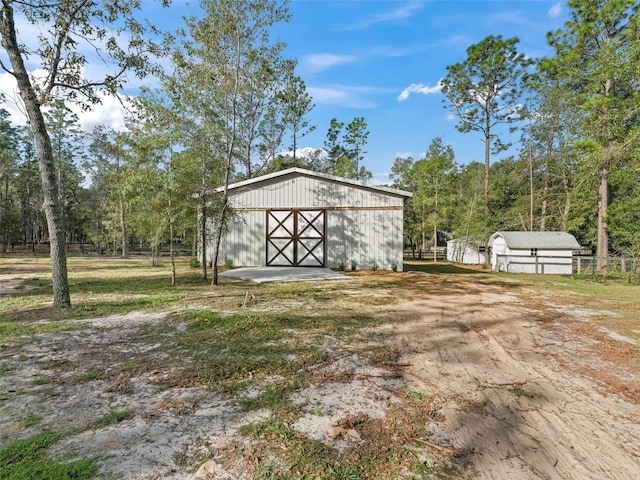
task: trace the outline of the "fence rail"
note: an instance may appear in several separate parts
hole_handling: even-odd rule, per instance
[[[597,273],[597,266],[599,257],[604,268],[605,273],[610,274],[618,272],[629,275],[640,273],[640,262],[638,258],[632,257],[617,257],[611,256],[607,257],[583,256],[573,256],[573,269],[574,273],[583,274],[593,274]]]
[[[50,250],[50,245],[47,241],[42,243],[14,244],[0,245],[0,254],[13,255],[42,255],[49,254]],[[98,246],[92,243],[65,243],[65,250],[69,253],[108,255],[114,252],[113,246]],[[152,252],[149,246],[130,245],[128,248],[128,255],[146,255],[151,256]],[[193,251],[191,247],[183,244],[175,244],[173,250],[175,256],[193,256]],[[158,249],[158,256],[170,256],[170,249],[168,244],[162,244]],[[121,252],[121,247],[115,248],[115,255],[118,256]]]
[[[433,260],[434,256],[433,248],[428,248],[426,249],[404,249],[403,256],[405,260]],[[437,261],[442,261],[446,260],[447,256],[447,247],[436,247],[436,257]]]

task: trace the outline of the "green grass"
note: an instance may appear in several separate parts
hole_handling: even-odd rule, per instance
[[[599,283],[587,278],[506,274],[445,264],[406,262],[410,268],[432,275],[409,275],[350,271],[351,282],[258,285],[226,280],[214,288],[185,263],[178,268],[178,286],[170,286],[168,265],[157,268],[138,261],[70,258],[72,308],[62,309],[50,308],[51,288],[46,271],[40,272],[21,292],[0,302],[0,349],[15,342],[27,342],[36,335],[89,327],[72,320],[141,311],[172,311],[163,322],[138,326],[137,341],[149,345],[148,354],[126,358],[112,368],[82,364],[64,366],[64,372],[79,372],[70,380],[78,383],[102,380],[114,383],[158,370],[157,389],[198,386],[227,397],[245,410],[268,409],[271,413],[269,420],[244,427],[241,432],[253,439],[252,447],[258,450],[242,452],[256,463],[256,479],[379,479],[456,477],[456,465],[435,457],[425,461],[423,440],[429,439],[425,419],[432,415],[430,395],[406,391],[402,405],[390,405],[385,420],[360,417],[350,419],[365,442],[342,452],[307,437],[291,427],[303,412],[289,400],[290,395],[313,382],[333,381],[312,368],[330,360],[335,355],[321,346],[331,338],[331,344],[381,365],[397,362],[399,351],[385,345],[366,328],[380,323],[381,306],[422,295],[474,294],[474,285],[486,284],[504,288],[537,301],[624,312],[624,320],[637,329],[639,287],[619,282]],[[47,450],[60,436],[44,432],[29,439],[17,441],[0,451],[0,480],[93,478],[96,469],[93,460],[83,460],[76,466],[78,473],[54,470],[63,466],[47,458]],[[132,412],[115,410],[91,423],[91,429],[114,425],[132,416]],[[490,407],[487,401],[460,403],[463,408],[484,415]],[[256,301],[245,309],[240,307],[247,289],[256,296]],[[533,391],[512,389],[513,397],[539,398]],[[40,419],[34,416],[19,420],[22,427],[36,427]],[[34,377],[33,386],[55,383],[55,378]],[[325,415],[318,407],[312,414]]]
[[[447,263],[434,263],[423,260],[407,260],[403,262],[406,270],[410,270],[419,271],[424,273],[437,274],[487,274],[488,272],[470,268],[465,268],[455,264]]]
[[[8,322],[37,320],[47,318],[55,321],[76,318],[92,318],[114,314],[125,314],[132,311],[158,309],[173,305],[188,297],[210,283],[202,280],[197,272],[192,271],[184,260],[178,262],[177,271],[180,288],[173,287],[170,282],[171,272],[169,262],[159,267],[153,267],[147,262],[132,260],[70,257],[68,261],[70,291],[73,307],[61,309],[48,306],[52,297],[52,287],[50,277],[50,268],[46,259],[36,259],[31,266],[27,259],[0,258],[0,266],[5,266],[6,270],[29,266],[36,278],[26,279],[20,286],[21,290],[15,295],[3,298],[0,304],[0,321]]]
[[[518,398],[523,397],[525,397],[531,399],[538,399],[543,398],[543,395],[539,393],[520,387],[516,387],[514,388],[509,390],[509,392]]]
[[[258,478],[285,480],[304,480],[308,479],[331,480],[360,479],[393,480],[400,478],[459,478],[456,465],[433,459],[429,465],[415,453],[421,449],[420,441],[411,439],[429,438],[422,411],[391,407],[385,420],[369,418],[363,414],[347,420],[358,432],[364,441],[341,451],[323,443],[309,438],[293,429],[292,424],[295,419],[284,415],[274,416],[263,422],[242,427],[241,432],[268,445],[280,460],[277,464],[268,456],[257,466]]]
[[[0,449],[0,480],[62,480],[66,479],[87,480],[95,478],[98,468],[94,459],[83,459],[67,463],[57,462],[47,457],[47,450],[60,439],[60,435],[50,432],[41,432],[29,438],[16,441]]]
[[[285,319],[281,322],[267,315],[237,314],[226,316],[207,310],[191,310],[174,316],[173,321],[189,322],[187,331],[165,342],[164,348],[174,355],[182,356],[188,361],[188,365],[174,375],[173,382],[177,384],[191,383],[199,385],[203,384],[227,394],[232,394],[246,388],[252,383],[276,376],[290,377],[290,384],[297,384],[296,371],[302,367],[300,360],[311,348],[297,342],[294,334],[285,330],[289,323]],[[265,398],[262,403],[273,403]],[[285,386],[284,390],[291,388]]]
[[[8,343],[13,342],[23,337],[32,337],[37,334],[48,333],[54,333],[77,329],[79,324],[71,322],[37,323],[25,323],[14,320],[0,320],[0,343]]]
[[[115,410],[110,412],[106,415],[93,422],[93,427],[98,428],[118,423],[125,420],[131,416],[131,412],[127,411],[119,410]]]

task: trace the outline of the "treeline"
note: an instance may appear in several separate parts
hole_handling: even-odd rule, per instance
[[[594,248],[600,270],[611,251],[627,256],[638,256],[640,252],[640,59],[639,2],[630,0],[596,1],[570,0],[570,19],[561,30],[548,33],[547,40],[556,55],[534,61],[517,51],[518,39],[491,36],[469,47],[465,61],[447,67],[447,73],[442,82],[446,106],[458,119],[457,128],[473,141],[479,138],[484,142],[484,162],[457,166],[452,149],[439,138],[434,139],[424,157],[419,159],[395,159],[392,175],[394,185],[415,192],[408,204],[405,227],[410,243],[434,243],[439,231],[450,237],[469,236],[484,243],[496,230],[562,230],[574,234],[583,246]],[[493,156],[508,149],[505,133],[521,133],[519,155],[495,161]]]
[[[6,2],[0,27],[1,43],[11,62],[2,66],[13,74],[29,121],[26,129],[12,127],[4,110],[0,114],[0,244],[50,241],[55,306],[70,306],[64,244],[71,241],[117,246],[124,257],[131,240],[144,241],[156,250],[164,240],[209,246],[213,250],[215,283],[220,242],[232,214],[227,187],[232,182],[289,166],[308,166],[363,181],[371,177],[363,162],[368,134],[363,116],[347,124],[332,118],[325,144],[328,158],[295,158],[300,139],[315,128],[306,118],[314,105],[302,79],[296,75],[297,61],[285,56],[285,44],[269,36],[273,25],[291,20],[286,4],[269,0],[200,0],[201,16],[185,18],[185,27],[174,33],[161,32],[138,18],[138,2]],[[570,20],[563,29],[547,34],[555,56],[534,60],[517,51],[518,39],[491,36],[468,48],[466,60],[449,66],[441,84],[447,107],[458,119],[458,129],[469,136],[469,142],[484,141],[484,163],[457,164],[451,149],[436,137],[423,159],[396,159],[393,168],[393,184],[414,192],[407,209],[406,231],[414,244],[443,233],[485,240],[495,229],[568,230],[584,245],[593,245],[602,258],[612,249],[635,256],[640,249],[640,147],[640,53],[639,2],[630,0],[569,0]],[[101,101],[101,89],[112,94],[123,88],[126,76],[155,76],[157,88],[145,88],[130,107],[131,119],[123,132],[100,128],[92,132],[79,132],[78,121],[64,102],[74,102],[87,109]],[[15,26],[14,14],[37,26],[62,17],[28,46]],[[496,161],[493,156],[508,149],[504,133],[521,130],[520,155]],[[88,79],[90,58],[84,55],[102,44],[101,56],[110,67]],[[24,64],[27,57],[48,75],[30,75]],[[294,158],[277,157],[283,145],[291,146]],[[207,275],[203,248],[202,275]]]

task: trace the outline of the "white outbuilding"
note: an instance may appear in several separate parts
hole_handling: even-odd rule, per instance
[[[573,251],[579,250],[580,246],[574,236],[565,232],[538,232],[516,231],[500,231],[493,234],[489,240],[489,247],[491,251],[492,268],[497,271],[517,273],[565,274],[572,274]]]
[[[383,269],[402,268],[403,254],[403,202],[413,194],[405,191],[385,187],[368,185],[357,181],[297,168],[284,170],[232,184],[228,186],[229,201],[233,214],[222,242],[218,259],[221,265],[228,261],[235,266],[310,266],[351,269],[353,264],[358,269],[378,268]],[[210,243],[207,247],[207,260],[211,262],[214,247]]]
[[[467,236],[447,241],[447,260],[453,262],[471,265],[481,265],[485,263],[485,244]]]

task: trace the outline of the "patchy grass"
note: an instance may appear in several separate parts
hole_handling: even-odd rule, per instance
[[[531,399],[540,399],[544,397],[542,394],[520,387],[515,387],[515,388],[507,390],[512,394],[518,398],[523,397]]]
[[[67,463],[60,463],[47,457],[47,450],[60,439],[60,435],[50,432],[43,432],[29,438],[16,441],[0,449],[0,480],[39,480],[68,479],[87,480],[95,478],[98,470],[94,459],[83,459]]]
[[[100,418],[93,423],[93,427],[98,428],[117,423],[123,421],[131,416],[131,412],[123,410],[115,410],[110,412],[106,415]]]
[[[477,295],[478,283],[508,288],[538,304],[546,302],[601,312],[574,327],[590,330],[601,341],[593,349],[606,356],[607,336],[597,329],[603,327],[640,341],[640,287],[621,283],[602,283],[567,277],[506,274],[445,264],[406,262],[408,267],[423,274],[361,271],[347,272],[353,282],[257,284],[225,279],[214,288],[183,260],[178,265],[178,286],[171,286],[169,264],[154,268],[149,261],[70,257],[69,266],[73,307],[57,310],[50,306],[51,290],[48,260],[0,258],[0,272],[14,269],[27,279],[17,295],[0,299],[0,355],[5,346],[29,341],[34,335],[86,328],[73,320],[139,311],[171,312],[162,323],[140,327],[138,340],[153,348],[154,355],[127,358],[105,369],[90,363],[49,365],[52,370],[75,373],[67,381],[78,383],[106,380],[112,385],[106,390],[125,394],[131,387],[127,381],[143,373],[159,371],[157,389],[198,386],[225,395],[246,411],[268,409],[272,415],[266,420],[244,427],[242,431],[251,441],[249,447],[227,446],[230,459],[235,454],[251,459],[257,479],[340,479],[455,478],[459,461],[430,451],[425,419],[432,418],[439,412],[430,394],[405,392],[402,403],[390,405],[384,419],[354,416],[342,420],[356,429],[365,442],[341,451],[309,438],[291,427],[303,412],[289,400],[291,394],[315,382],[340,380],[314,371],[335,359],[335,351],[347,350],[389,370],[398,359],[399,351],[374,341],[366,328],[376,325],[375,314],[396,302],[428,291],[430,295],[458,293]],[[62,465],[46,458],[47,449],[60,438],[58,434],[43,432],[29,439],[16,441],[0,451],[0,479],[93,478],[96,468],[93,459]],[[115,424],[129,418],[133,412],[116,410],[93,422],[94,428]],[[621,361],[639,362],[638,349],[631,344],[628,349],[615,349]],[[490,405],[485,400],[461,405],[467,410],[486,415]],[[516,397],[539,398],[534,391],[518,388],[509,391]],[[36,427],[41,419],[31,415],[20,420],[22,427]],[[247,290],[257,298],[249,307],[240,307]],[[34,386],[57,381],[41,376],[33,378]],[[322,417],[321,408],[311,412]]]
[[[177,274],[180,288],[173,287],[170,282],[171,272],[169,261],[158,267],[153,267],[147,259],[129,259],[89,257],[68,257],[69,284],[72,301],[72,308],[60,309],[51,307],[52,289],[50,267],[47,259],[41,258],[31,259],[21,258],[0,258],[0,271],[15,271],[16,276],[26,277],[21,285],[22,289],[17,295],[3,298],[0,304],[0,321],[36,321],[44,318],[55,321],[73,318],[92,318],[141,310],[156,310],[174,306],[194,294],[200,294],[200,289],[210,282],[203,282],[197,273],[190,269],[186,260],[180,259],[177,263]]]
[[[78,328],[78,324],[71,322],[45,323],[27,323],[21,322],[11,316],[9,319],[0,319],[0,345],[13,343],[17,341],[24,340],[24,337],[31,337],[37,334],[46,333],[53,333],[71,330]]]
[[[368,317],[349,314],[317,315],[313,317],[264,313],[240,313],[225,315],[213,311],[192,309],[171,316],[172,323],[187,323],[187,329],[179,335],[166,339],[162,348],[173,356],[182,358],[184,366],[173,373],[168,381],[173,385],[190,386],[203,385],[226,394],[238,394],[246,391],[254,385],[269,382],[257,397],[243,400],[242,405],[246,410],[274,406],[282,403],[287,394],[306,385],[304,370],[325,360],[325,356],[319,346],[326,337],[339,334],[344,340],[374,320]],[[148,341],[156,341],[154,336]]]
[[[426,405],[410,402],[401,406],[396,405],[390,406],[385,419],[372,419],[363,414],[341,420],[341,425],[356,430],[363,441],[342,451],[298,433],[290,426],[296,418],[283,416],[273,417],[259,424],[245,426],[241,431],[259,442],[253,455],[264,460],[257,467],[263,478],[278,479],[305,479],[309,478],[331,480],[358,479],[393,480],[403,478],[456,478],[460,472],[458,460],[432,454],[427,447],[429,435],[424,420],[428,414]],[[277,454],[278,462],[271,460]]]

